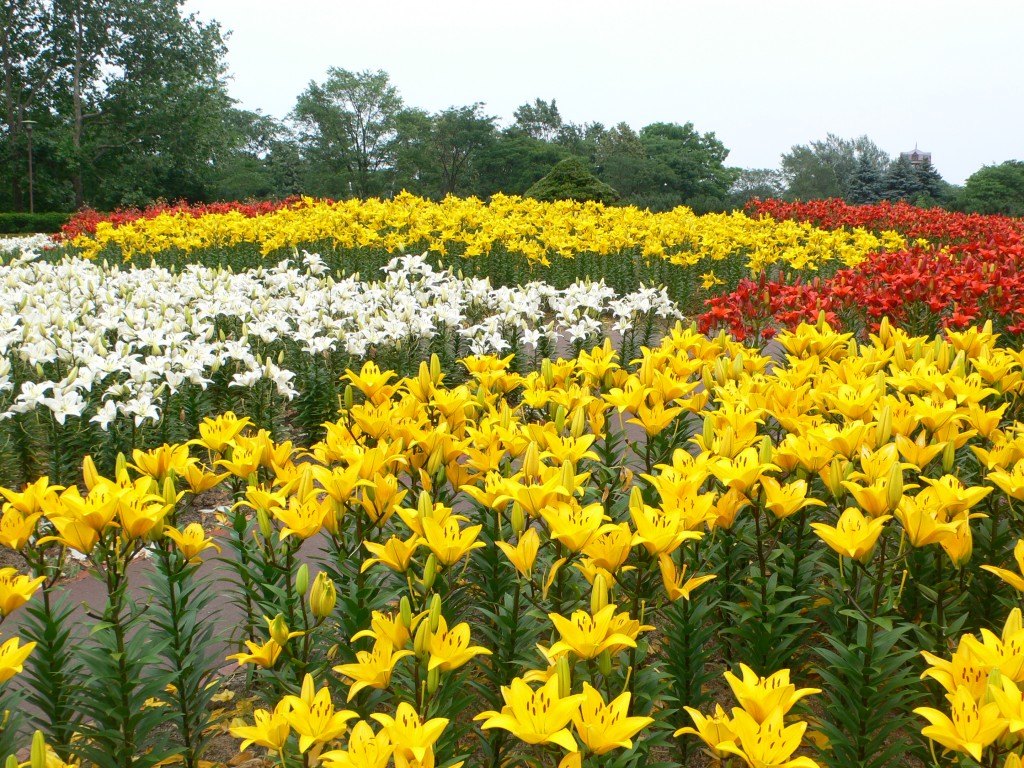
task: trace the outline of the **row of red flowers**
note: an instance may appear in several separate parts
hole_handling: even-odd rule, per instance
[[[747,206],[747,214],[752,217],[769,216],[778,221],[789,219],[808,222],[821,229],[860,228],[875,232],[895,231],[910,239],[922,238],[938,244],[955,243],[986,242],[993,240],[1020,242],[1024,233],[1024,220],[1003,216],[958,213],[938,208],[923,209],[904,202],[883,202],[871,205],[852,205],[836,198],[803,202],[787,202],[776,199],[761,200],[754,198]]]
[[[60,238],[69,240],[81,234],[95,234],[97,225],[101,222],[109,222],[116,228],[141,219],[151,219],[165,213],[186,215],[196,218],[209,214],[220,214],[236,212],[248,217],[267,214],[299,202],[301,198],[291,197],[286,199],[277,201],[219,202],[204,204],[192,204],[182,201],[171,203],[165,201],[159,202],[142,209],[133,207],[116,209],[112,212],[105,213],[86,208],[76,212],[62,228]]]
[[[992,320],[998,332],[1013,335],[1024,335],[1024,247],[1019,240],[1015,243],[965,243],[941,251],[918,246],[899,252],[873,254],[858,267],[841,270],[830,279],[779,276],[773,280],[762,274],[758,280],[743,279],[735,291],[705,301],[707,309],[697,320],[702,332],[730,331],[739,340],[755,337],[771,338],[779,328],[795,329],[800,322],[814,322],[823,310],[830,325],[863,335],[876,331],[882,318],[888,317],[916,333],[933,333],[944,327],[958,329]]]

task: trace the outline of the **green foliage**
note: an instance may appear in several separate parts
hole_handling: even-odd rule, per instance
[[[25,608],[22,631],[25,640],[37,642],[36,648],[26,661],[23,680],[27,684],[25,700],[30,705],[29,719],[33,728],[42,731],[51,747],[65,759],[69,756],[72,737],[78,729],[82,716],[80,709],[81,684],[77,680],[82,666],[77,651],[82,639],[73,620],[74,608],[68,593],[57,599],[48,586],[38,600],[30,601]]]
[[[592,201],[608,204],[618,203],[619,196],[616,191],[596,177],[590,170],[586,162],[577,157],[569,157],[556,164],[547,175],[538,181],[526,191],[526,196],[548,202],[558,200]]]
[[[924,759],[927,752],[921,740],[919,720],[912,711],[922,698],[915,661],[919,655],[916,649],[906,647],[905,638],[912,625],[904,623],[893,626],[893,622],[880,618],[872,622],[864,618],[851,619],[848,611],[825,611],[831,630],[823,636],[827,643],[815,648],[821,662],[814,669],[821,678],[825,706],[819,729],[828,739],[828,747],[820,754],[823,764],[834,767],[880,768],[891,765],[904,765],[908,754]]]
[[[32,214],[21,212],[23,213],[0,213],[0,234],[24,234],[45,233],[49,234],[59,232],[62,226],[68,222],[70,214],[53,212],[49,213],[38,213]]]
[[[890,157],[865,135],[851,141],[830,133],[825,140],[811,142],[807,145],[794,145],[789,153],[783,154],[781,158],[781,170],[787,186],[786,198],[805,200],[848,196],[852,193],[860,195],[875,194],[876,190],[864,190],[860,188],[868,179],[868,172],[874,178],[884,175],[891,162]]]
[[[968,178],[963,189],[956,199],[955,204],[958,209],[969,213],[1000,214],[1015,216],[1024,216],[1024,161],[1010,160],[997,165],[985,166]]]
[[[208,744],[216,732],[211,728],[210,702],[219,689],[219,679],[215,676],[222,661],[222,650],[214,635],[217,620],[216,611],[209,610],[217,594],[212,588],[212,583],[195,577],[200,565],[187,563],[177,550],[169,549],[165,539],[164,546],[156,549],[155,566],[151,579],[150,591],[152,598],[147,615],[152,625],[167,642],[161,649],[160,667],[172,677],[174,689],[163,696],[175,720],[183,764],[188,768],[197,768]]]

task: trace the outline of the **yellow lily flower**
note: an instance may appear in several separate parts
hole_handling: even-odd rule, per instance
[[[723,673],[741,707],[758,723],[764,723],[775,710],[784,716],[797,701],[806,696],[822,692],[816,688],[808,688],[798,689],[789,681],[789,669],[782,669],[767,677],[758,676],[751,668],[741,663],[742,680],[728,671]]]
[[[333,509],[330,504],[321,502],[317,497],[316,493],[311,493],[304,501],[295,496],[289,497],[287,506],[275,506],[270,509],[271,515],[284,525],[279,535],[282,541],[289,536],[294,535],[303,540],[307,539],[319,532],[323,528],[326,517],[329,513],[333,513]]]
[[[30,516],[42,510],[42,503],[43,499],[54,496],[60,491],[64,490],[64,486],[50,485],[48,475],[39,478],[34,482],[25,486],[22,491],[18,492],[4,487],[0,487],[0,495],[7,499],[6,509],[12,507],[26,516]],[[87,457],[87,462],[92,460]]]
[[[655,436],[665,430],[684,409],[680,407],[665,408],[664,404],[659,401],[650,406],[643,400],[635,410],[636,417],[626,421],[641,426],[649,437]]]
[[[36,544],[42,545],[51,541],[56,541],[84,555],[89,556],[99,540],[100,534],[93,527],[83,520],[69,517],[49,517],[50,521],[56,530],[57,535],[40,538]]]
[[[809,506],[825,506],[824,502],[813,498],[807,498],[808,487],[806,481],[801,479],[790,482],[783,486],[774,478],[769,476],[763,476],[761,480],[761,486],[764,492],[766,508],[771,511],[776,518],[784,519]]]
[[[232,450],[230,459],[218,459],[215,464],[224,468],[231,474],[243,479],[247,478],[259,469],[263,453],[263,445],[246,446],[237,446]]]
[[[244,641],[250,653],[241,652],[227,656],[225,660],[236,660],[239,665],[250,663],[268,669],[274,666],[282,650],[282,646],[272,639],[261,645],[249,640]]]
[[[736,741],[736,735],[732,728],[732,720],[720,705],[716,704],[715,715],[706,717],[696,709],[686,706],[684,708],[694,722],[695,728],[685,727],[676,730],[672,735],[677,737],[684,734],[695,735],[702,739],[709,748],[710,754],[716,759],[721,760],[725,759],[728,753],[720,750],[720,745],[727,742],[732,742]]]
[[[954,536],[959,525],[966,525],[968,521],[944,522],[940,519],[940,511],[936,504],[930,503],[932,496],[923,493],[915,497],[903,496],[894,514],[903,525],[912,546],[919,547],[941,542],[949,537]]]
[[[731,724],[739,743],[732,741],[724,742],[718,746],[721,751],[739,756],[752,768],[820,768],[818,763],[806,756],[792,757],[793,753],[801,744],[802,738],[807,726],[806,722],[797,722],[788,726],[784,725],[782,711],[777,709],[772,711],[763,722],[759,722],[744,710],[734,709],[734,718]]]
[[[162,486],[165,479],[172,471],[180,477],[189,461],[189,448],[188,444],[172,445],[166,444],[146,452],[137,448],[132,451],[134,464],[130,465],[136,469],[140,474],[154,478]]]
[[[424,721],[420,717],[412,705],[404,701],[399,704],[394,717],[381,713],[374,713],[370,716],[382,725],[390,741],[395,747],[393,755],[396,765],[409,765],[414,760],[425,766],[429,755],[431,760],[433,755],[433,746],[449,722],[447,718],[434,718]]]
[[[286,744],[291,728],[285,715],[288,705],[284,702],[279,702],[273,713],[263,709],[257,709],[253,711],[254,725],[248,726],[233,726],[229,728],[229,733],[236,738],[243,739],[238,750],[244,752],[248,746],[254,744],[279,753]]]
[[[922,729],[923,735],[948,749],[969,754],[977,761],[981,762],[983,750],[1003,735],[1008,722],[1000,715],[999,705],[994,701],[981,705],[974,699],[967,688],[962,686],[946,698],[950,699],[952,719],[941,711],[928,707],[914,708],[914,712],[928,720],[930,724]]]
[[[941,659],[926,651],[922,651],[922,655],[930,667],[920,676],[933,678],[952,696],[958,688],[965,687],[976,701],[985,695],[988,682],[988,673],[992,666],[979,656],[979,645],[966,643],[962,639],[950,660]]]
[[[340,378],[347,379],[358,389],[362,392],[366,399],[375,405],[379,405],[390,398],[394,393],[397,387],[389,384],[391,380],[397,378],[397,374],[389,370],[382,371],[373,361],[366,361],[357,375],[348,368],[345,374]]]
[[[33,534],[35,534],[37,521],[42,515],[41,511],[27,514],[9,503],[5,508],[3,514],[0,518],[0,544],[8,547],[15,551],[19,551],[24,548]]]
[[[491,655],[491,650],[478,646],[470,646],[470,627],[468,623],[463,622],[449,629],[446,620],[442,614],[438,622],[438,629],[430,634],[428,671],[437,668],[444,672],[450,671],[461,666],[477,655]]]
[[[939,503],[948,515],[952,517],[973,507],[993,491],[992,487],[966,487],[956,476],[947,474],[938,479],[923,477],[919,478],[929,485],[938,498]]]
[[[626,634],[614,632],[611,626],[616,608],[615,604],[609,604],[592,615],[584,610],[576,610],[568,619],[556,613],[547,614],[562,638],[550,647],[549,654],[554,656],[569,650],[582,659],[596,658],[603,650],[619,647],[636,647],[635,639]]]
[[[388,639],[396,650],[405,647],[420,621],[428,613],[424,612],[411,617],[410,625],[406,626],[399,613],[372,611],[371,628],[362,630],[352,636],[352,642],[366,636],[376,639]]]
[[[744,448],[735,458],[720,457],[710,465],[711,472],[725,487],[734,489],[741,493],[748,494],[750,489],[759,481],[764,473],[768,471],[779,471],[779,467],[772,463],[762,463],[759,458],[758,449],[754,447]]]
[[[822,523],[810,523],[812,527],[820,538],[839,554],[866,563],[872,555],[878,538],[881,534],[885,524],[892,517],[888,515],[867,519],[857,508],[848,507],[841,515],[835,527]]]
[[[12,637],[4,642],[0,649],[0,683],[5,682],[23,670],[24,663],[36,646],[36,642],[31,642],[21,645],[19,637]]]
[[[385,731],[375,734],[367,721],[360,720],[353,726],[348,738],[345,750],[333,750],[320,754],[320,764],[326,768],[386,768],[394,751],[394,747]]]
[[[946,446],[945,442],[936,442],[928,443],[928,434],[922,430],[914,440],[900,434],[895,435],[895,445],[900,455],[904,461],[912,465],[921,471],[937,457],[942,453]]]
[[[217,474],[206,470],[198,461],[193,460],[186,463],[181,469],[180,476],[189,487],[192,493],[197,495],[214,487],[228,477],[230,473]]]
[[[957,524],[954,534],[941,540],[940,545],[947,554],[955,567],[961,568],[968,563],[973,553],[973,534],[968,520],[974,516],[964,513],[950,521]]]
[[[519,538],[515,546],[502,541],[495,542],[523,578],[530,579],[540,545],[540,536],[534,528],[527,528]]]
[[[519,739],[529,744],[555,744],[570,752],[576,752],[579,748],[566,726],[578,711],[584,699],[583,693],[561,697],[559,693],[559,680],[556,674],[535,691],[521,678],[514,678],[509,687],[502,686],[501,691],[505,704],[500,712],[488,711],[477,715],[473,720],[485,720],[481,729],[499,728],[509,731]]]
[[[583,507],[573,498],[568,501],[551,503],[541,509],[540,514],[548,525],[551,538],[557,540],[571,552],[578,553],[591,541],[601,534],[615,527],[611,523],[604,523],[606,518],[603,505],[598,501]]]
[[[202,525],[198,523],[192,523],[186,527],[183,532],[171,527],[166,527],[162,533],[174,542],[188,562],[198,562],[198,554],[210,548],[214,548],[219,554],[221,547],[213,541],[212,537],[207,537]]]
[[[609,528],[605,526],[603,532],[592,538],[583,548],[582,552],[590,558],[594,566],[604,569],[613,574],[621,568],[629,556],[633,543],[633,534],[627,523],[620,523]]]
[[[351,680],[347,701],[351,701],[358,692],[365,687],[384,689],[389,685],[391,676],[398,661],[414,654],[409,650],[396,650],[388,637],[378,637],[371,651],[356,651],[357,662],[333,667],[334,671]]]
[[[572,716],[573,724],[581,740],[594,755],[602,755],[616,748],[631,749],[633,744],[632,738],[640,731],[652,723],[654,718],[628,715],[631,693],[624,692],[610,703],[606,703],[601,693],[585,681],[583,689],[583,699],[578,710]]]
[[[169,507],[164,502],[163,498],[154,494],[144,494],[131,493],[125,495],[119,500],[117,508],[121,529],[127,538],[136,539],[145,537],[155,530],[157,535],[162,532],[164,519]]]
[[[693,590],[705,583],[716,578],[716,575],[693,576],[686,580],[687,566],[684,564],[681,570],[677,571],[676,566],[670,554],[661,553],[658,559],[661,573],[666,592],[670,601],[674,601],[682,597],[688,601]]]
[[[373,475],[372,480],[364,481],[362,485],[362,497],[360,505],[374,524],[381,527],[387,522],[407,495],[408,491],[401,488],[396,475],[389,473],[378,472]]]
[[[1016,683],[1024,682],[1024,629],[1022,629],[1022,616],[1020,608],[1014,608],[1006,620],[1001,636],[997,636],[988,629],[981,629],[982,638],[980,642],[973,634],[964,634],[960,645],[966,645],[976,659],[988,669],[998,669],[1003,677]]]
[[[651,507],[644,503],[637,492],[630,500],[630,513],[636,532],[633,538],[633,545],[642,544],[650,555],[672,554],[685,540],[699,540],[704,535],[697,531],[687,530],[678,510]]]
[[[233,412],[229,411],[215,418],[206,418],[199,426],[200,438],[188,443],[205,446],[213,452],[223,454],[226,448],[241,432],[247,426],[251,424],[251,420],[247,416],[239,420]]]
[[[429,517],[422,519],[422,523],[425,543],[435,555],[439,563],[445,567],[450,567],[472,550],[486,546],[484,542],[476,541],[477,537],[482,529],[482,525],[468,526],[464,529],[460,528],[458,520],[454,517],[449,517],[442,526],[435,519]]]
[[[409,538],[404,540],[393,535],[383,544],[367,541],[363,542],[364,547],[374,556],[364,561],[361,567],[361,571],[365,571],[374,564],[379,562],[399,573],[405,573],[409,568],[416,550],[423,542],[421,536],[414,532]]]
[[[986,479],[990,481],[996,485],[1010,497],[1019,500],[1024,500],[1024,459],[1020,459],[1014,464],[1012,470],[1008,472],[1003,469],[997,469],[988,473]]]
[[[13,567],[0,568],[0,616],[5,617],[24,604],[32,597],[38,588],[45,580],[45,575],[34,578],[21,574]]]
[[[287,701],[289,709],[284,715],[289,724],[299,737],[299,749],[303,754],[314,744],[324,744],[340,737],[346,729],[349,720],[358,718],[358,714],[350,710],[335,711],[329,690],[326,685],[314,694],[315,686],[312,675],[306,674],[303,683],[300,696],[287,696],[283,701]]]
[[[1014,549],[1014,556],[1017,566],[1018,574],[1008,570],[988,565],[980,565],[982,569],[992,573],[1019,591],[1024,593],[1024,577],[1020,574],[1024,574],[1024,539],[1019,539]]]

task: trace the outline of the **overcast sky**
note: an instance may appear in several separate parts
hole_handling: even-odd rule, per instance
[[[370,0],[187,0],[186,10],[220,22],[228,37],[229,93],[244,107],[283,119],[310,81],[324,82],[328,67],[386,71],[407,105],[434,111],[479,101],[506,126],[517,106],[537,98],[555,99],[565,121],[627,123],[638,129],[652,122],[692,122],[699,132],[713,131],[731,152],[726,164],[744,167],[777,167],[782,152],[833,133],[849,139],[866,134],[891,155],[915,147],[932,152],[934,164],[947,181],[958,184],[983,165],[1024,158],[1024,5],[1020,0],[798,0],[608,1]]]

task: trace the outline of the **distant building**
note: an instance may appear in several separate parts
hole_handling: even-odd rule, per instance
[[[901,159],[906,159],[912,165],[921,165],[926,162],[931,163],[931,153],[922,151],[915,146],[914,150],[900,153]]]

